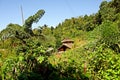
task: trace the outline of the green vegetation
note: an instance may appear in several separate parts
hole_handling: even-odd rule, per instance
[[[113,0],[109,2],[103,1],[100,6],[100,10],[95,14],[80,16],[76,18],[67,19],[63,22],[58,24],[56,27],[44,25],[34,29],[32,29],[32,25],[34,22],[38,22],[40,18],[44,15],[45,11],[44,10],[40,10],[34,15],[25,20],[25,22],[23,26],[21,26],[17,24],[11,24],[13,23],[8,24],[6,28],[0,32],[0,80],[119,80],[120,78],[120,1],[118,0]],[[58,53],[57,49],[59,48],[62,43],[60,42],[65,38],[69,38],[75,41],[74,42],[73,48],[66,51],[62,53]],[[51,49],[53,50],[48,50]]]

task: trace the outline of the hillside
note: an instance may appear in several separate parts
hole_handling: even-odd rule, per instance
[[[11,24],[13,23],[8,24],[6,28],[0,32],[0,80],[119,80],[120,78],[120,44],[120,1],[118,0],[113,0],[109,2],[105,1],[102,2],[99,8],[100,8],[98,12],[94,14],[81,16],[77,17],[72,17],[71,19],[67,19],[61,23],[60,23],[55,27],[51,27],[46,25],[42,26],[37,27],[39,28],[32,29],[32,25],[34,22],[38,22],[40,18],[44,15],[45,11],[44,10],[40,10],[35,14],[26,19],[24,25],[22,26],[18,24]],[[70,39],[74,41],[73,46],[72,48],[68,49],[62,53],[58,53],[58,49],[62,44],[61,40],[62,41],[64,39]],[[48,50],[51,49],[50,51]]]

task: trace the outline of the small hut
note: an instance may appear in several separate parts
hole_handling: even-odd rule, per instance
[[[65,39],[61,41],[62,43],[62,45],[58,48],[58,52],[62,52],[68,50],[66,49],[71,49],[73,45],[74,41],[70,39]]]

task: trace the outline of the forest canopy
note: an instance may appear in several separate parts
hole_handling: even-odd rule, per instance
[[[26,19],[24,25],[14,24],[12,23],[8,24],[6,28],[0,32],[0,80],[119,80],[120,78],[120,0],[113,0],[109,2],[103,1],[99,7],[99,11],[98,12],[94,14],[81,16],[77,17],[73,17],[70,19],[66,19],[61,23],[60,23],[56,26],[49,26],[46,24],[42,26],[38,26],[37,28],[33,29],[32,26],[33,23],[37,23],[42,17],[44,17],[45,12],[44,10],[40,10],[31,16]],[[62,52],[63,53],[59,53],[58,49],[62,44],[61,40],[62,41],[64,39],[71,39],[74,41],[73,46],[72,48]]]

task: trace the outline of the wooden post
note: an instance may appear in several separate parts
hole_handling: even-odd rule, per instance
[[[22,7],[21,5],[21,9],[22,21],[23,26],[24,24],[24,19]]]
[[[87,70],[87,62],[85,60],[84,65],[84,74],[86,74]]]

